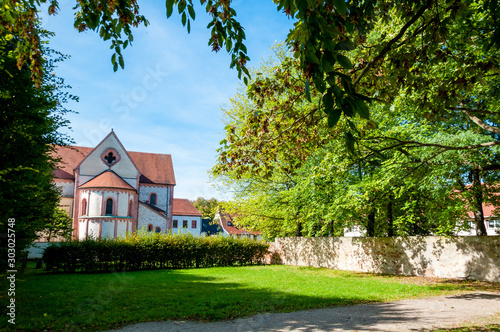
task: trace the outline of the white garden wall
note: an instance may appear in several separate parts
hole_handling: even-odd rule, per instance
[[[273,249],[280,257],[282,263],[289,265],[325,267],[335,269],[364,272],[425,276],[447,278],[484,280],[500,282],[500,236],[486,236],[484,237],[404,237],[382,238],[314,238],[295,237],[291,238],[277,238]]]

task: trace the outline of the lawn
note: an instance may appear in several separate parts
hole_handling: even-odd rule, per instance
[[[25,275],[18,275],[16,286],[16,328],[20,330],[76,330],[81,329],[98,330],[114,328],[138,322],[172,319],[185,319],[203,321],[223,320],[252,315],[264,312],[287,312],[311,308],[394,300],[437,295],[488,286],[475,283],[455,283],[438,280],[431,282],[422,278],[392,277],[305,267],[277,266],[264,266],[176,270],[162,270],[104,274],[48,274],[29,269]],[[1,315],[0,330],[8,329],[7,316]],[[2,292],[1,299],[4,309],[7,302],[6,294]]]

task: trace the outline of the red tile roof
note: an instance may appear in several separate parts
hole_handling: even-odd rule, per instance
[[[188,199],[175,199],[174,197],[173,202],[173,215],[182,216],[199,216],[201,217],[202,215],[194,206]]]
[[[484,217],[488,217],[496,215],[494,213],[495,207],[491,205],[489,205],[483,204],[483,211]],[[474,212],[470,211],[469,210],[468,215],[470,218],[474,218]]]
[[[134,188],[120,177],[112,170],[107,170],[88,181],[78,188],[111,188],[131,190],[135,190]]]
[[[230,215],[229,213],[225,213],[220,215],[220,218],[223,229],[229,233],[230,235],[247,234],[259,235],[262,233],[259,231],[249,231],[244,229],[240,229],[234,226],[234,216]]]
[[[158,154],[138,152],[128,152],[141,173],[142,174],[140,180],[141,183],[170,184],[175,185],[175,179],[172,161],[170,154]]]
[[[137,152],[128,152],[128,153],[138,168],[141,174],[140,181],[142,183],[150,183],[175,185],[175,179],[171,156],[168,154],[160,154]],[[56,178],[67,179],[74,179],[73,172],[78,165],[94,148],[74,146],[65,147],[57,146],[56,151],[57,156],[61,159],[58,169],[54,170],[54,175]]]

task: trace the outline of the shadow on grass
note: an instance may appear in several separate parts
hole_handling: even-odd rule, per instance
[[[262,314],[244,319],[239,319],[227,322],[198,323],[178,321],[154,322],[129,326],[119,330],[123,332],[134,331],[183,331],[198,332],[221,331],[302,331],[308,332],[329,331],[443,331],[469,332],[478,331],[500,331],[498,323],[468,328],[434,329],[430,330],[422,329],[422,326],[432,326],[442,320],[446,322],[442,325],[454,324],[446,314],[438,312],[435,316],[430,309],[425,313],[411,306],[406,306],[396,303],[373,303],[359,306],[345,306],[333,308],[328,308],[279,314],[274,313]],[[459,296],[454,299],[464,299]],[[493,299],[500,299],[496,295]],[[458,322],[462,318],[455,318]],[[466,317],[461,321],[467,321]]]
[[[160,321],[170,319],[208,322],[235,319],[270,312],[289,312],[314,308],[341,306],[380,301],[376,297],[364,295],[361,291],[341,290],[337,295],[327,294],[305,295],[299,291],[282,288],[278,290],[275,285],[287,282],[286,277],[279,277],[286,270],[276,267],[276,276],[257,283],[250,279],[253,275],[248,268],[233,268],[230,273],[232,277],[238,276],[232,280],[226,280],[223,275],[228,274],[223,268],[193,270],[163,270],[105,274],[40,274],[19,276],[16,297],[16,330],[63,330],[70,331],[111,329],[139,322]],[[369,326],[375,319],[379,322],[403,323],[413,319],[408,313],[389,303],[380,303],[375,305],[374,310],[361,325],[353,325],[354,314],[351,307],[340,308],[339,315],[333,317],[325,310],[324,317],[315,315],[313,321],[306,316],[300,318],[293,313],[289,314],[289,319],[283,323],[287,327],[310,331],[315,330],[314,326],[327,326],[332,329],[351,325],[354,329]],[[268,326],[268,314],[253,317],[253,323],[247,323],[232,330],[246,331],[258,326]],[[3,316],[0,321],[0,329],[7,330],[12,327]],[[179,321],[167,323],[173,326],[184,326]],[[2,306],[6,300],[5,294],[1,294]],[[194,324],[204,331],[204,324]],[[302,279],[306,284],[309,279]]]

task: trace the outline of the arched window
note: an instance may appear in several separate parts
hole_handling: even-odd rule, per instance
[[[113,200],[110,198],[108,198],[106,202],[106,208],[105,215],[113,215]]]
[[[84,199],[83,198],[81,207],[81,211],[80,215],[87,215],[87,201],[88,200]]]
[[[150,204],[152,205],[156,205],[156,198],[157,198],[156,194],[152,193],[150,196]]]
[[[156,233],[160,233],[161,232],[161,228],[160,227],[156,227],[155,230]]]
[[[154,225],[150,224],[149,223],[147,231],[150,232],[154,231],[153,230],[153,226]]]

